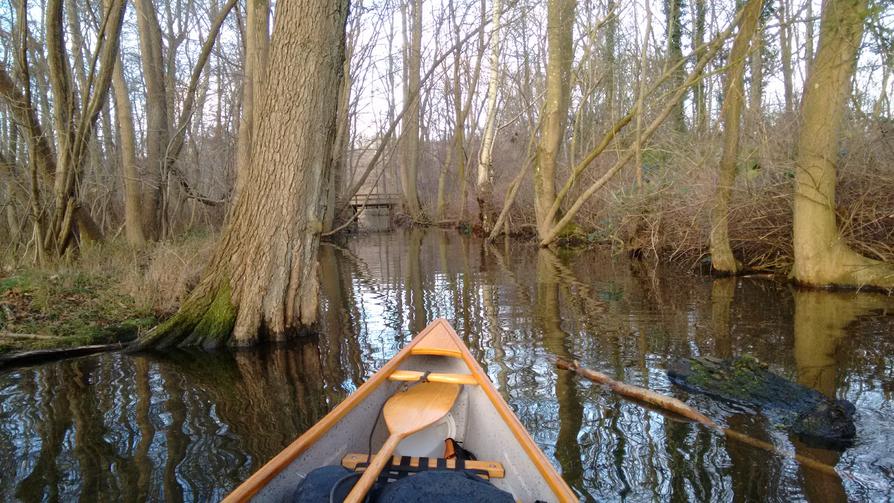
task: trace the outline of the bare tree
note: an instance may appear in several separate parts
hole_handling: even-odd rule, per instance
[[[490,68],[486,104],[486,116],[478,162],[476,182],[477,201],[479,206],[479,218],[483,231],[488,235],[491,231],[495,220],[493,198],[493,149],[496,133],[497,111],[497,105],[500,82],[500,65],[502,0],[494,0],[492,7],[492,23],[490,31]]]
[[[710,238],[710,248],[713,271],[720,274],[736,274],[741,267],[733,255],[729,240],[728,222],[729,216],[729,205],[736,174],[736,166],[738,153],[742,110],[744,102],[744,72],[749,47],[754,39],[764,0],[749,0],[744,7],[738,31],[731,50],[729,68],[727,72],[722,119],[724,130],[723,152],[720,161],[714,208],[712,212],[712,224]],[[753,50],[760,51],[759,45]]]
[[[277,5],[268,63],[267,82],[262,99],[250,164],[239,172],[241,188],[205,277],[173,317],[138,341],[137,348],[195,345],[210,347],[226,344],[240,346],[254,344],[263,339],[282,340],[315,324],[318,306],[317,249],[322,226],[322,204],[334,139],[337,103],[344,56],[344,39],[348,2],[343,0],[336,5],[327,0],[286,0]]]
[[[403,119],[401,135],[401,182],[405,208],[412,219],[420,222],[426,219],[419,198],[417,186],[418,171],[421,154],[420,127],[420,94],[421,88],[420,71],[422,55],[422,0],[406,0],[407,4],[401,5],[404,14],[405,56],[405,70],[404,101],[410,105]]]
[[[125,215],[125,233],[128,241],[132,246],[139,247],[144,246],[146,241],[142,225],[141,184],[137,168],[136,133],[132,111],[132,105],[127,84],[124,75],[120,54],[116,61],[112,82],[115,98],[115,107],[120,139],[119,144],[120,163],[124,189]]]
[[[824,6],[821,23],[819,47],[805,83],[802,107],[803,125],[800,134],[794,192],[794,219],[793,226],[794,262],[791,275],[794,281],[811,286],[872,286],[894,289],[894,266],[859,255],[845,243],[838,229],[836,219],[836,160],[838,153],[838,140],[864,25],[865,18],[869,11],[867,0],[828,0]]]
[[[537,220],[538,235],[542,240],[555,223],[555,216],[549,217],[550,209],[556,201],[555,181],[558,157],[565,134],[570,88],[570,69],[573,58],[572,41],[576,0],[550,0],[547,5],[547,36],[549,49],[546,73],[546,94],[542,114],[542,128],[540,141],[537,148],[537,158],[534,175],[535,201],[535,213]]]
[[[79,95],[75,89],[63,23],[64,8],[62,0],[50,0],[46,5],[46,46],[49,89],[53,96],[52,123],[56,134],[55,153],[49,142],[35,110],[33,99],[27,44],[30,37],[27,26],[27,2],[22,0],[17,11],[20,46],[17,61],[21,90],[5,69],[0,69],[0,94],[24,131],[31,160],[31,192],[32,220],[39,259],[49,255],[60,256],[76,247],[79,239],[102,239],[101,231],[79,200],[79,180],[89,153],[88,148],[111,81],[125,5],[122,0],[112,1],[104,12],[101,30],[91,57],[91,70]],[[50,205],[43,207],[41,180],[50,188]]]

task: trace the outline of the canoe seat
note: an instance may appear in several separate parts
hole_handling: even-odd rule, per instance
[[[445,383],[472,385],[477,385],[478,383],[472,374],[433,373],[429,373],[426,377],[427,381]],[[389,375],[389,380],[394,381],[415,382],[421,379],[425,373],[420,371],[398,370]]]
[[[430,469],[444,469],[451,470],[464,469],[485,475],[489,478],[502,478],[506,475],[502,463],[493,461],[465,460],[463,466],[457,468],[457,459],[431,458],[424,458],[404,456],[393,456],[388,466],[383,470],[383,474],[392,468],[397,469],[401,467],[405,467],[414,472],[423,471]],[[349,453],[342,458],[342,466],[350,470],[361,471],[366,467],[368,459],[367,453]]]

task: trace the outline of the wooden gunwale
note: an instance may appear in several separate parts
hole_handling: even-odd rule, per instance
[[[388,380],[391,375],[409,355],[433,354],[427,349],[413,353],[413,348],[436,330],[443,330],[449,339],[456,344],[458,351],[445,351],[439,355],[461,358],[469,369],[472,375],[548,485],[561,502],[579,501],[577,497],[541,451],[509,406],[497,392],[483,370],[446,319],[439,318],[432,322],[367,381],[322,419],[253,474],[227,496],[223,503],[246,502],[312,445],[379,386]],[[442,334],[436,334],[437,340],[443,340]]]

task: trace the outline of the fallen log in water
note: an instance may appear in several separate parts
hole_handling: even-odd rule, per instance
[[[582,367],[575,361],[569,361],[558,357],[555,364],[560,368],[572,371],[581,376],[596,383],[603,384],[616,394],[652,405],[702,424],[712,430],[722,434],[727,438],[732,439],[777,455],[793,459],[803,466],[831,476],[854,478],[845,472],[839,472],[835,467],[806,456],[801,455],[794,452],[781,449],[769,443],[727,428],[723,428],[715,422],[695,409],[678,399],[666,396],[650,390],[618,381],[600,372]]]
[[[852,445],[856,436],[856,426],[853,420],[857,410],[853,404],[843,399],[832,399],[815,390],[792,381],[769,370],[766,364],[748,355],[723,360],[709,357],[693,357],[676,359],[667,366],[667,374],[672,383],[687,391],[708,396],[728,402],[761,409],[772,423],[791,432],[808,446],[839,450],[843,450]]]
[[[112,344],[90,345],[66,348],[44,349],[16,352],[0,356],[0,369],[21,365],[27,365],[66,358],[81,356],[104,352],[116,351],[125,348],[124,343],[110,343]]]

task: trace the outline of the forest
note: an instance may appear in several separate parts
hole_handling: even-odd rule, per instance
[[[360,501],[403,438],[444,419],[456,399],[479,401],[458,424],[508,424],[505,460],[526,452],[536,478],[510,464],[503,484],[536,501],[538,476],[555,500],[658,499],[717,501],[736,499],[874,500],[892,497],[891,430],[891,330],[894,308],[894,4],[877,0],[10,0],[0,4],[0,480],[0,500],[38,501],[129,494],[135,500],[247,500],[290,469],[281,459],[301,464],[307,434],[324,446],[333,416],[344,430],[373,421],[351,409],[361,400],[382,400],[371,431],[359,431],[368,466],[345,501]],[[391,403],[435,388],[448,408],[433,422],[400,430]],[[744,400],[721,406],[726,379],[746,379]],[[772,383],[794,399],[755,392],[757,381]],[[395,368],[452,357],[436,370]],[[376,386],[412,381],[386,400]],[[654,411],[657,406],[693,420],[688,424]],[[382,414],[388,433],[371,446]],[[461,362],[469,374],[445,372]]]
[[[173,331],[185,337],[211,307],[232,304],[232,314],[205,321],[250,344],[263,319],[274,340],[315,321],[317,293],[311,270],[318,241],[351,231],[361,202],[375,194],[395,196],[398,224],[450,226],[492,239],[505,235],[549,246],[604,246],[655,262],[674,261],[728,275],[754,271],[784,274],[804,285],[891,288],[894,246],[893,145],[889,136],[892,37],[886,5],[866,1],[733,3],[672,0],[660,2],[522,1],[354,2],[325,34],[291,27],[287,2],[201,2],[24,0],[11,3],[2,12],[3,69],[0,75],[0,144],[3,263],[8,271],[62,261],[75,267],[90,247],[128,247],[138,269],[151,269],[152,251],[196,234],[218,243],[194,298],[192,319]],[[244,318],[241,307],[287,291],[277,307]],[[304,36],[316,41],[320,54],[279,49]],[[292,251],[292,258],[261,257],[270,241]],[[314,56],[345,61],[320,74],[310,61]],[[281,235],[273,226],[291,227],[307,236]],[[251,283],[269,279],[279,284],[264,292]],[[257,262],[246,268],[246,252]]]

